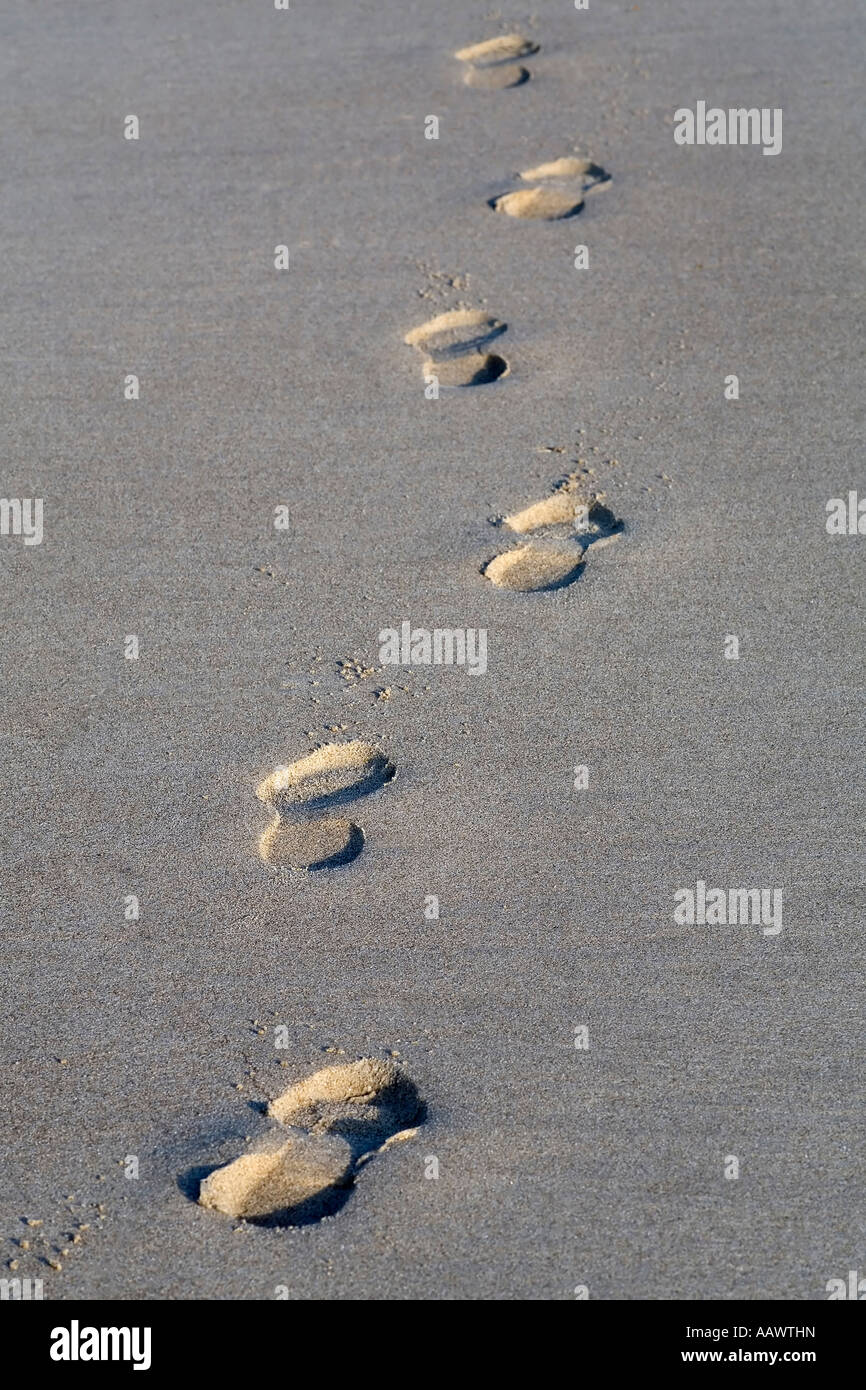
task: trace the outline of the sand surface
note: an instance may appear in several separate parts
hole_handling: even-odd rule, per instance
[[[293,0],[288,13],[238,0],[43,2],[0,15],[3,496],[44,498],[43,544],[0,536],[4,742],[2,1264],[45,1279],[46,1298],[272,1299],[281,1285],[296,1299],[570,1299],[581,1284],[596,1299],[823,1298],[826,1280],[866,1266],[863,1230],[863,537],[826,534],[826,500],[862,487],[863,27],[854,5],[679,0],[502,12],[456,0]],[[426,1106],[417,1136],[366,1161],[344,1206],[322,1220],[282,1230],[246,1224],[197,1203],[200,1181],[273,1131],[266,1105],[322,1067],[361,1058],[396,1061]],[[396,774],[335,812],[364,833],[362,853],[321,872],[273,867],[259,851],[275,812],[255,794],[266,779],[325,745],[357,741],[380,750]],[[583,547],[543,526],[518,536],[506,525],[576,471],[623,525],[614,545],[590,545],[576,582],[540,593],[499,587],[482,571],[511,546]],[[672,113],[697,101],[784,109],[783,151],[676,146]],[[697,882],[784,889],[784,928],[678,925],[673,894]],[[487,630],[487,667],[378,667],[379,631],[412,627]],[[520,174],[576,158],[610,175],[595,187],[564,164],[530,216],[499,215],[490,202],[528,186]],[[453,54],[509,32],[527,39],[513,86]],[[423,323],[458,310],[506,327],[482,342],[405,342]],[[287,837],[339,843],[302,801]],[[445,374],[438,400],[426,394],[429,361]]]

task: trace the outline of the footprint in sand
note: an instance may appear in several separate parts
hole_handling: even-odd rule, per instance
[[[504,518],[502,524],[521,538],[540,532],[541,540],[525,540],[519,545],[498,554],[482,568],[482,574],[498,587],[521,592],[547,591],[566,587],[580,577],[585,565],[587,552],[600,550],[617,539],[625,527],[604,504],[598,494],[584,490],[575,475],[571,475],[556,487],[552,495]]]
[[[327,745],[285,767],[279,768],[257,786],[256,795],[274,811],[274,820],[260,836],[258,847],[262,860],[272,867],[311,870],[330,868],[349,863],[359,855],[365,842],[364,832],[358,824],[347,818],[325,814],[379,789],[394,778],[396,770],[381,751],[370,744],[357,740],[352,742]]]
[[[519,85],[529,80],[530,72],[517,60],[539,52],[539,45],[515,33],[510,33],[465,47],[455,53],[455,57],[466,65],[463,82],[472,87],[484,90],[499,90]]]
[[[366,1058],[353,1063],[324,1068],[291,1088],[269,1104],[267,1113],[279,1126],[250,1147],[247,1153],[210,1173],[200,1184],[198,1201],[202,1206],[260,1225],[282,1227],[313,1223],[338,1210],[348,1199],[360,1167],[391,1144],[412,1138],[425,1117],[415,1084],[393,1063]]]
[[[526,186],[493,198],[487,204],[498,212],[521,219],[558,220],[576,215],[583,208],[585,193],[607,186],[611,176],[597,164],[583,157],[566,156],[521,172],[518,177]]]
[[[441,314],[412,330],[403,338],[406,343],[420,350],[424,358],[424,373],[426,381],[435,376],[441,386],[472,386],[491,383],[508,372],[508,364],[504,358],[487,350],[487,346],[507,329],[507,325],[481,310],[456,309]]]

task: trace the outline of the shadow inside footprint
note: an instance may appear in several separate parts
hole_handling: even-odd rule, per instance
[[[202,1182],[220,1166],[213,1164],[198,1164],[189,1168],[178,1176],[176,1184],[181,1193],[191,1201],[197,1201]]]
[[[316,1224],[325,1218],[336,1214],[350,1198],[354,1184],[350,1181],[345,1185],[326,1188],[290,1206],[263,1216],[246,1218],[251,1224],[274,1229],[281,1229]]]
[[[406,334],[404,340],[407,344],[418,348],[430,358],[438,360],[480,350],[487,343],[507,330],[507,325],[482,310],[456,309],[438,315]]]
[[[475,353],[467,356],[448,359],[428,364],[428,375],[435,375],[442,386],[473,386],[491,383],[507,373],[508,365],[505,359],[495,354],[487,354]]]
[[[585,539],[587,544],[596,544],[600,541],[615,537],[625,530],[624,522],[615,516],[614,512],[598,500],[594,500],[588,509]]]
[[[272,867],[303,869],[313,872],[337,867],[350,863],[359,856],[363,849],[365,840],[363,829],[355,822],[340,818],[326,818],[314,821],[281,819],[266,829],[260,839],[259,846],[261,857]]]
[[[198,1200],[201,1205],[255,1224],[280,1227],[309,1224],[337,1211],[348,1198],[360,1167],[390,1144],[415,1136],[414,1126],[423,1122],[424,1109],[413,1082],[393,1063],[364,1058],[358,1062],[323,1069],[287,1091],[270,1105],[267,1111],[278,1127],[233,1162],[210,1171],[199,1183]]]
[[[282,1208],[256,1216],[252,1215],[241,1218],[253,1225],[276,1228],[314,1224],[339,1211],[352,1194],[352,1183],[345,1186],[326,1187],[309,1197],[300,1199],[291,1206]],[[185,1197],[194,1202],[199,1202],[202,1187],[206,1180],[219,1171],[222,1165],[195,1165],[177,1178],[177,1187]],[[215,1205],[216,1210],[223,1209]]]
[[[279,768],[259,785],[256,795],[281,812],[302,805],[305,811],[312,812],[345,804],[379,789],[394,778],[397,771],[380,749],[359,739],[350,742],[329,744],[287,766]]]

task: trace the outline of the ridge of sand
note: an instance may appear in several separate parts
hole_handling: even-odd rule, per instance
[[[572,474],[560,482],[549,496],[503,518],[502,525],[520,536],[527,536],[538,530],[550,528],[555,532],[550,541],[540,544],[530,541],[500,553],[482,567],[482,574],[498,587],[525,592],[540,591],[564,587],[576,580],[582,572],[588,550],[599,550],[614,542],[624,530],[624,525],[596,492],[585,490],[578,475]]]
[[[483,310],[471,310],[462,308],[444,312],[409,331],[403,339],[406,344],[422,349],[432,356],[466,351],[488,341],[506,331],[507,325]]]
[[[578,578],[584,564],[582,551],[559,549],[524,544],[495,556],[483,569],[483,574],[497,586],[520,592],[536,592],[564,587]]]
[[[455,52],[454,56],[460,61],[476,66],[495,65],[522,57],[537,53],[541,45],[516,33],[502,35],[467,46]]]
[[[526,181],[533,181],[559,178],[572,179],[591,172],[597,172],[601,175],[603,171],[589,159],[573,156],[564,156],[521,172],[519,176]]]
[[[381,750],[362,740],[353,740],[345,743],[331,743],[285,766],[279,767],[259,784],[255,793],[260,800],[280,806],[324,801],[333,802],[335,798],[348,799],[379,788],[395,778],[396,770]]]
[[[573,524],[578,508],[590,506],[590,498],[575,492],[563,488],[558,490],[548,497],[504,518],[503,524],[513,531],[520,533],[528,533],[543,526],[563,524]]]

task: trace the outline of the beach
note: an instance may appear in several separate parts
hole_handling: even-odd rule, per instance
[[[41,543],[3,534],[4,948],[3,1274],[42,1278],[47,1299],[295,1300],[821,1300],[828,1280],[864,1266],[862,969],[863,535],[827,531],[828,503],[865,487],[858,431],[862,414],[862,33],[852,6],[667,1],[574,8],[554,0],[512,14],[445,0],[268,7],[224,0],[69,6],[52,1],[3,15],[0,102],[4,152],[4,498],[44,499]],[[201,1205],[201,1181],[277,1131],[268,1105],[318,1071],[364,1059],[395,1066],[421,1098],[406,1141],[354,1152],[341,1207],[298,1225],[259,1225]],[[697,103],[784,111],[782,147],[677,144],[674,113]],[[782,893],[780,921],[677,921],[675,894],[698,886]],[[512,33],[525,40],[512,86],[483,86],[458,50]],[[434,661],[434,632],[474,633],[473,660]],[[382,633],[431,635],[384,655]],[[302,867],[309,825],[331,824]]]

